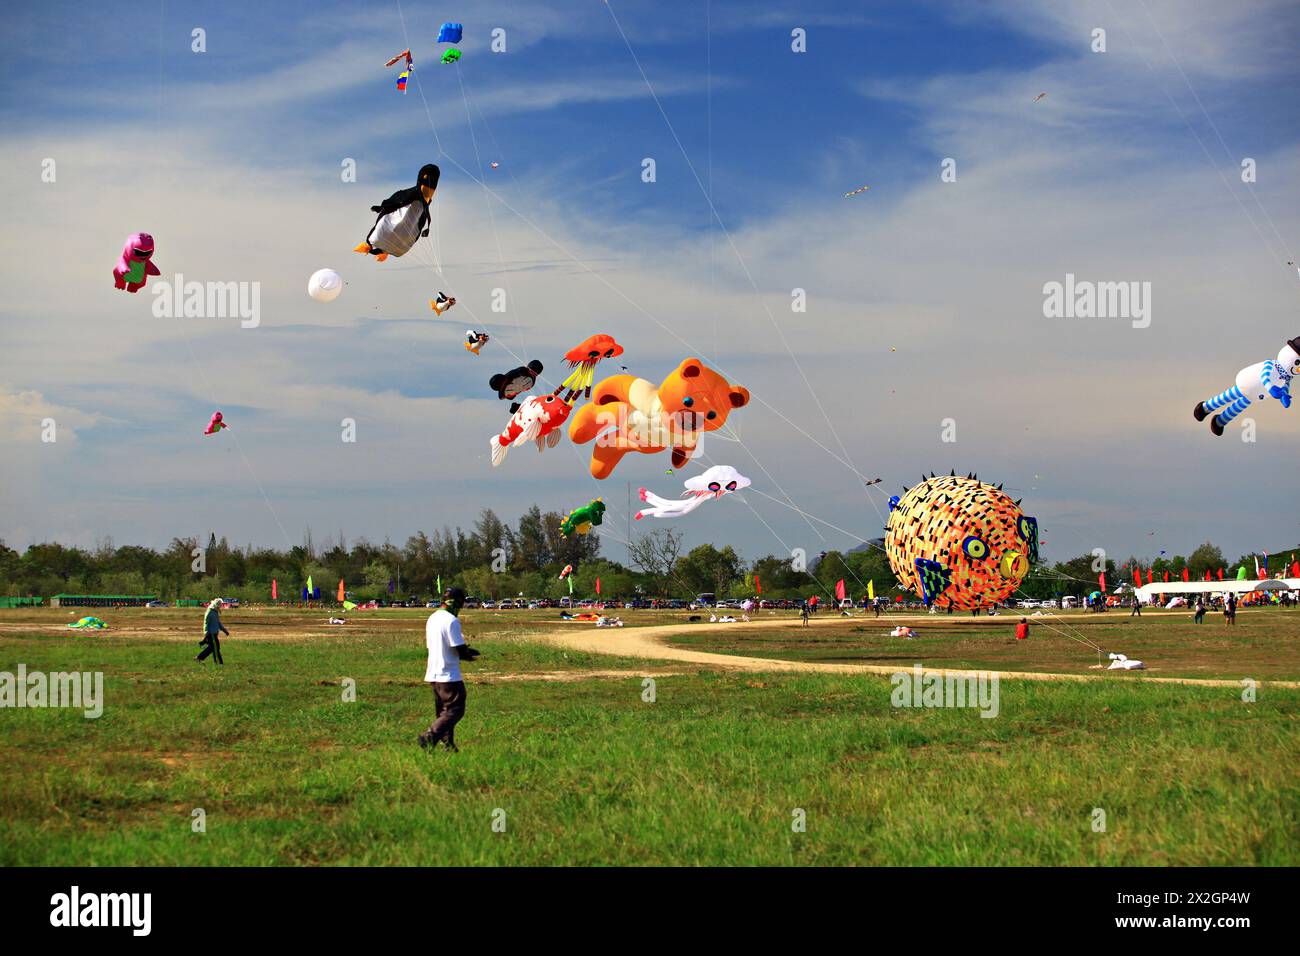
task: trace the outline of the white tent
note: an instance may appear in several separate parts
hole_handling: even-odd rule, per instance
[[[1262,580],[1214,580],[1216,581],[1164,582],[1154,582],[1135,589],[1139,599],[1145,604],[1158,600],[1161,594],[1173,595],[1178,594],[1225,594],[1230,592],[1240,594],[1248,593],[1258,590]],[[1300,591],[1300,578],[1277,579],[1291,591]]]

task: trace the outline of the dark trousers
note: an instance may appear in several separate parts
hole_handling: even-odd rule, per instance
[[[200,661],[204,660],[207,656],[212,655],[216,664],[220,665],[224,663],[220,650],[219,637],[218,633],[206,634],[204,638],[201,642],[203,648],[196,659]]]
[[[463,680],[453,682],[431,682],[432,691],[435,699],[435,719],[426,732],[426,736],[430,743],[436,746],[441,739],[449,749],[455,750],[454,731],[455,726],[465,714],[466,704],[466,689]]]

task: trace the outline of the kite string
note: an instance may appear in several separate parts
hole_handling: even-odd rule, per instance
[[[705,199],[713,217],[736,258],[747,279],[810,394],[852,471],[861,476],[819,397],[790,346],[782,328],[776,320],[761,293],[743,256],[717,210],[709,190],[705,188],[693,163],[665,110],[611,4],[607,1],[606,6],[657,108]],[[867,498],[883,523],[884,518],[873,498],[867,493]]]

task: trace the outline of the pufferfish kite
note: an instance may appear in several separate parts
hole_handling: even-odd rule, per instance
[[[898,497],[891,498],[885,545],[886,555],[901,587],[918,593],[927,605],[958,610],[985,608],[1014,594],[1039,555],[1038,521],[1026,515],[998,486],[980,482],[976,476],[930,476]]]
[[[567,389],[563,400],[571,404],[581,395],[586,398],[590,398],[596,365],[603,359],[615,357],[622,354],[624,350],[612,337],[606,334],[594,334],[564,355],[573,371],[561,384],[561,388]]]
[[[644,488],[639,489],[640,500],[651,506],[637,512],[634,517],[638,520],[644,517],[674,518],[687,515],[705,502],[742,489],[752,484],[748,478],[740,474],[732,466],[718,465],[709,468],[701,474],[684,480],[686,490],[680,500],[663,499]]]
[[[1285,343],[1275,360],[1266,360],[1240,370],[1232,387],[1207,400],[1198,403],[1193,411],[1196,421],[1202,421],[1213,412],[1210,427],[1213,434],[1221,437],[1225,427],[1254,401],[1262,401],[1269,397],[1277,399],[1285,409],[1291,405],[1290,385],[1294,377],[1300,374],[1300,335]]]
[[[135,293],[145,286],[148,276],[161,275],[160,271],[152,261],[154,250],[154,241],[151,235],[146,233],[135,233],[128,237],[122,250],[119,261],[113,270],[115,288]]]

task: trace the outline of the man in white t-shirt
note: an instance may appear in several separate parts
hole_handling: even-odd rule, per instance
[[[451,750],[457,751],[454,739],[454,727],[465,714],[466,692],[460,669],[460,660],[473,661],[480,653],[465,643],[458,616],[467,596],[462,588],[453,587],[446,590],[442,607],[429,616],[425,631],[428,659],[424,680],[431,684],[435,700],[435,719],[426,732],[419,734],[418,741],[422,748],[442,742]]]

